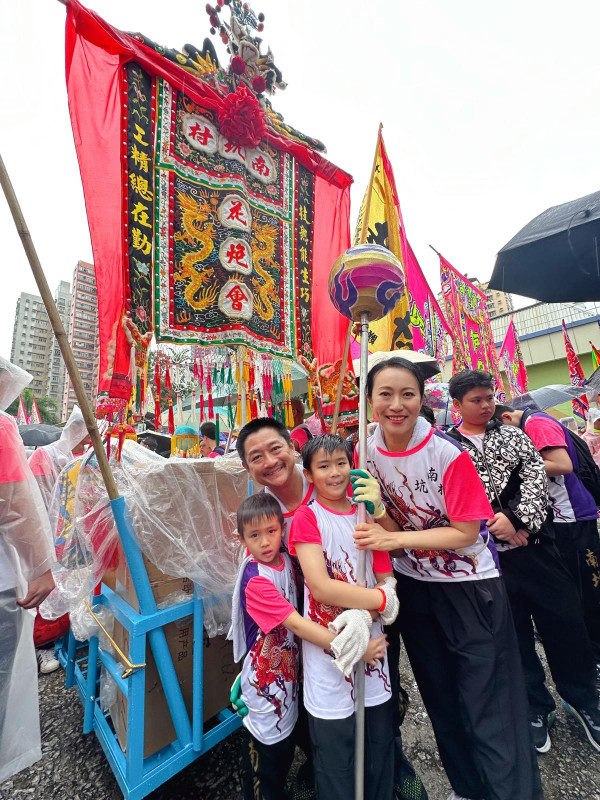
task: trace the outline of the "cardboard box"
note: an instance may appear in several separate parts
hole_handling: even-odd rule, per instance
[[[205,634],[203,643],[204,651],[204,672],[203,676],[204,718],[205,723],[229,705],[230,688],[238,671],[233,659],[233,643],[220,636],[209,639]],[[161,682],[151,649],[148,642],[146,657],[145,680],[145,712],[144,757],[148,757],[174,741],[176,736]],[[188,713],[192,721],[193,635],[192,618],[188,617],[178,622],[167,625],[164,630]],[[127,700],[122,693],[118,692],[116,705],[111,708],[111,714],[120,745],[125,753],[127,745]],[[129,634],[119,623],[115,622],[114,640],[128,656]]]
[[[203,686],[204,708],[203,718],[205,722],[228,706],[231,685],[238,671],[233,659],[233,644],[222,635],[209,639],[205,630],[203,643],[204,653]],[[145,676],[145,713],[144,758],[149,756],[171,743],[176,737],[164,692],[150,645],[147,640]],[[165,626],[164,631],[186,707],[191,721],[192,717],[193,682],[193,625],[191,616]],[[160,606],[171,594],[193,596],[193,583],[187,579],[167,576],[144,556],[144,561],[156,603]],[[115,571],[115,591],[135,608],[139,609],[132,580],[121,550],[118,565]],[[111,708],[111,715],[121,747],[125,753],[127,744],[127,699],[118,691],[116,705]],[[129,657],[129,633],[115,620],[113,638],[121,650]]]

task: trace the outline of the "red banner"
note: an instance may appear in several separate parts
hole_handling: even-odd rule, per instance
[[[129,400],[134,379],[144,369],[151,336],[155,332],[158,340],[207,345],[245,345],[302,363],[320,388],[325,406],[335,394],[348,322],[335,311],[328,298],[327,281],[332,262],[349,246],[349,189],[353,178],[317,153],[317,143],[288,128],[271,110],[266,114],[267,128],[258,146],[246,153],[230,145],[221,126],[222,112],[232,93],[220,83],[204,80],[177,57],[173,60],[149,46],[143,37],[119,32],[75,0],[69,0],[66,27],[66,69],[69,106],[84,191],[96,273],[101,350],[98,391]],[[226,206],[232,214],[245,211],[253,232],[240,230],[223,213]],[[201,234],[211,261],[201,264]],[[345,406],[356,406],[349,386]]]

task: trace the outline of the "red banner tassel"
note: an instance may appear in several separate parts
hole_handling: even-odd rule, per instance
[[[169,365],[167,362],[165,378],[165,387],[168,391],[168,431],[170,435],[173,435],[175,430],[174,417],[171,378]]]
[[[118,449],[116,459],[117,462],[120,462],[124,440],[125,440],[125,431],[123,427],[122,427],[119,432],[118,445]]]
[[[158,358],[155,365],[155,399],[154,426],[157,432],[161,426],[161,393],[160,370]]]
[[[210,370],[207,370],[207,383],[208,405],[208,416],[209,420],[214,420],[214,409],[212,393],[212,382],[211,377]]]
[[[205,403],[204,392],[201,386],[200,388],[200,424],[202,424],[205,420]]]
[[[110,461],[111,438],[111,435],[110,430],[108,431],[106,438],[107,457]]]

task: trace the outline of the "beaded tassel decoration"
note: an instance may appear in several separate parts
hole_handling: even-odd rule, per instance
[[[168,431],[170,435],[173,435],[175,430],[173,403],[171,379],[169,361],[166,365],[165,382],[165,387],[168,391]]]

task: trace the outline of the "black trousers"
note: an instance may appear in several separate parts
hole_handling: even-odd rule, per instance
[[[584,616],[596,663],[600,663],[600,539],[596,520],[568,523],[554,522],[557,548],[565,565],[576,580],[584,612]]]
[[[355,791],[354,768],[354,755],[355,719],[354,715],[344,719],[323,719],[312,716],[309,712],[308,716],[313,756],[317,800],[352,800]],[[365,709],[365,755],[364,792],[365,800],[392,800],[394,789],[394,734],[392,720],[392,699],[385,703]]]
[[[500,578],[472,581],[427,582],[401,576],[398,581],[401,632],[415,678],[432,723],[441,759],[453,789],[458,794],[471,800],[530,800],[543,798],[535,751],[531,739],[527,700],[520,662],[520,657],[504,583]]]
[[[294,732],[282,741],[269,745],[263,744],[246,731],[242,743],[243,782],[244,800],[286,800],[285,783],[294,757],[295,745]]]
[[[398,617],[391,625],[383,627],[388,639],[388,648],[387,652],[392,698],[392,709],[394,736],[394,766],[395,784],[400,787],[408,779],[415,778],[416,772],[404,753],[401,728],[406,713],[408,702],[408,697],[401,685],[399,664],[401,651],[400,626],[400,621]],[[426,800],[428,793],[423,789],[419,800]],[[398,573],[394,572],[396,580],[400,577]]]
[[[499,552],[499,559],[510,603],[519,645],[530,710],[531,714],[547,714],[555,709],[555,703],[546,686],[544,669],[536,652],[532,618],[541,636],[552,676],[560,696],[576,708],[585,708],[598,702],[595,684],[595,663],[576,584],[573,577],[564,565],[553,542],[541,538],[539,543]]]

